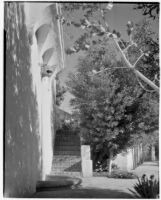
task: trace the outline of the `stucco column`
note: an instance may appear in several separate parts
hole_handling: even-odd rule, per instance
[[[37,84],[39,91],[41,97],[39,98],[40,110],[40,133],[41,137],[42,169],[42,179],[45,179],[46,175],[50,174],[52,166],[53,154],[54,135],[55,123],[54,124],[55,118],[54,107],[56,92],[56,82],[55,77],[56,73],[60,71],[64,67],[64,63],[62,27],[59,20],[55,17],[60,13],[61,9],[59,4],[55,3],[33,3],[31,4],[26,4],[26,11],[29,17],[26,20],[28,29],[33,37],[33,42],[34,50],[37,56],[34,59],[34,65],[36,69],[40,68],[38,73],[35,72],[34,75],[40,79],[39,84]]]
[[[91,157],[90,146],[88,145],[81,145],[81,159],[82,173],[83,177],[92,177],[93,175],[93,170]]]
[[[42,119],[42,162],[42,179],[45,180],[45,176],[48,174],[50,174],[52,165],[53,154],[52,143],[52,139],[51,120],[52,102],[52,92],[51,88],[50,79],[47,77],[46,77],[42,79],[42,115],[41,113]]]

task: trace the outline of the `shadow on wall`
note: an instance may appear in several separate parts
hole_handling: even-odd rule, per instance
[[[41,167],[40,160],[40,145],[39,126],[38,117],[36,96],[33,92],[32,87],[32,75],[30,71],[30,49],[25,20],[24,8],[22,3],[7,3],[6,1],[4,8],[4,16],[5,20],[4,24],[5,28],[5,40],[4,46],[5,64],[4,68],[5,86],[5,131],[4,138],[5,142],[4,147],[4,159],[5,163],[4,183],[4,196],[9,197],[29,197],[35,190],[36,181],[40,178],[40,171]]]

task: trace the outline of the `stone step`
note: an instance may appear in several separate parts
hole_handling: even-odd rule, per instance
[[[55,139],[54,150],[54,156],[52,170],[52,174],[62,176],[62,175],[69,176],[77,176],[81,177],[81,159],[80,154],[81,156],[81,152],[80,145],[81,147],[80,137],[77,135],[68,133],[64,134],[57,134]]]
[[[56,138],[73,138],[80,139],[80,137],[76,135],[56,135]]]
[[[55,144],[54,142],[55,146],[57,144],[63,144],[61,143],[65,144],[66,143],[72,145],[80,145],[80,140],[72,139],[68,139],[70,138],[66,139],[58,139],[60,140],[56,139],[55,140]]]
[[[79,156],[54,156],[52,168],[52,171],[56,173],[69,172],[81,172],[81,157]]]
[[[67,142],[69,143],[70,142],[74,144],[76,142],[80,144],[80,140],[75,138],[55,138],[55,145],[57,143],[64,142],[62,143]]]
[[[53,171],[52,170],[51,175],[57,176],[55,175],[62,176],[67,176],[78,177],[82,177],[82,172],[59,172]]]
[[[77,146],[71,145],[72,146],[68,145],[56,145],[54,148],[54,150],[60,150],[64,149],[65,151],[68,150],[73,151],[71,150],[75,151],[74,150],[80,151],[81,150],[80,146]]]
[[[75,136],[79,137],[79,134],[75,133],[67,132],[63,132],[65,133],[56,133],[56,136]]]
[[[81,152],[80,154],[80,151],[54,151],[54,155],[71,155],[80,156]]]
[[[74,173],[81,173],[81,169],[79,169],[69,170],[65,168],[66,169],[62,168],[64,169],[58,168],[53,168],[52,170],[54,174],[61,175],[59,174],[64,174],[68,175]]]
[[[57,161],[53,160],[53,166],[57,167],[58,166],[67,166],[67,167],[79,162],[80,162],[81,159],[77,160],[69,160],[69,162],[67,161]]]
[[[68,142],[70,143],[66,142],[62,143],[64,142],[59,143],[61,142],[57,143],[55,143],[54,148],[66,146],[68,147],[69,146],[73,146],[71,147],[76,146],[80,148],[80,143],[76,143]]]
[[[79,139],[80,136],[76,134],[56,134],[56,137],[78,137]]]
[[[70,142],[74,144],[75,142],[80,143],[80,140],[79,139],[71,138],[66,138],[60,139],[62,138],[56,138],[55,141],[55,143],[64,142],[62,143],[66,142]]]
[[[66,167],[66,168],[71,166],[81,161],[79,160],[80,161],[76,161],[64,162],[65,163],[61,162],[53,163],[53,167],[55,168],[59,168]]]
[[[54,151],[80,151],[80,146],[55,146]]]
[[[79,160],[80,158],[80,156],[73,156],[75,155],[72,156],[68,155],[70,156],[66,155],[63,156],[61,155],[62,156],[56,155],[53,157],[53,161],[64,161],[62,162],[66,161],[64,160],[69,161],[69,159],[72,160]]]
[[[61,164],[57,163],[53,164],[52,169],[54,169],[58,171],[63,171],[61,170],[69,171],[70,169],[70,172],[72,168],[73,171],[80,171],[81,169],[81,162],[76,162],[78,163],[74,162],[76,163],[72,162],[74,163],[70,163],[64,164],[63,163]]]
[[[63,172],[61,171],[68,172],[80,172],[81,170],[81,162],[76,162],[78,163],[71,163],[69,166],[68,164],[66,165],[61,164],[63,165],[60,164],[60,165],[57,164],[52,166],[52,172],[54,170],[58,172]]]

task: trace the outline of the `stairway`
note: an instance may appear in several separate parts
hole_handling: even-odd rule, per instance
[[[75,133],[71,133],[68,131],[65,132],[56,134],[54,149],[53,163],[51,175],[60,175],[80,177],[81,175],[81,161],[80,144],[80,140],[79,136]]]

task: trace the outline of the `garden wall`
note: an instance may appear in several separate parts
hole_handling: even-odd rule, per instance
[[[142,144],[137,144],[139,145],[134,146],[136,147],[130,148],[126,151],[119,154],[117,156],[112,162],[112,163],[117,165],[117,167],[121,170],[129,171],[134,169],[140,164],[143,162],[143,155]]]

